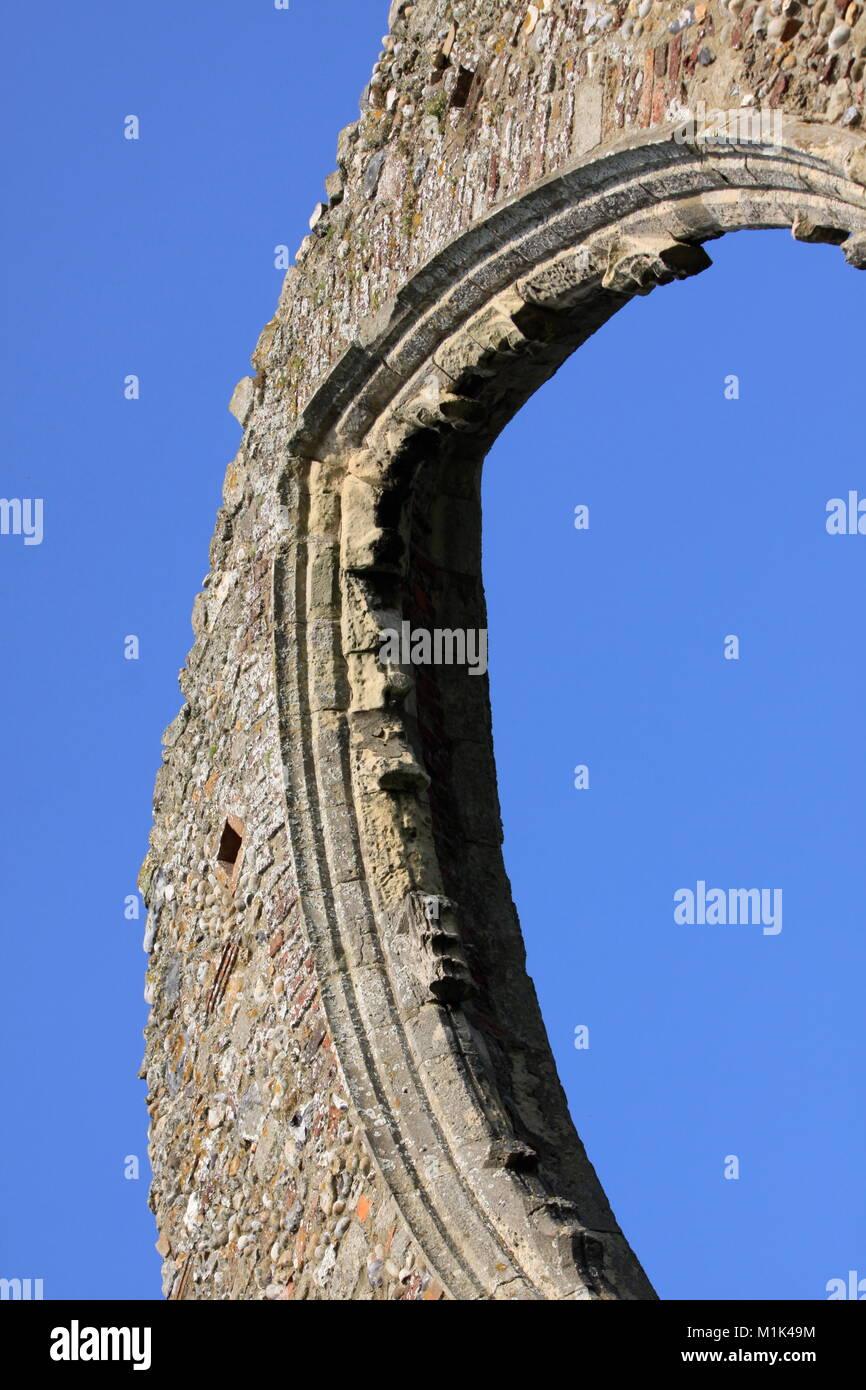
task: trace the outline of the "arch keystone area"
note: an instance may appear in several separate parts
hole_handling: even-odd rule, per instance
[[[596,5],[419,2],[391,6],[391,30],[355,124],[339,135],[337,169],[253,357],[257,375],[240,383],[231,401],[245,434],[226,478],[207,580],[193,607],[194,645],[180,680],[186,704],[166,733],[142,888],[149,906],[146,1075],[164,1293],[172,1299],[651,1299],[656,1296],[617,1224],[568,1114],[531,981],[504,868],[486,675],[463,664],[418,665],[381,654],[388,633],[486,631],[480,568],[480,472],[488,448],[522,403],[629,299],[710,267],[707,243],[731,230],[788,227],[799,240],[836,243],[853,268],[866,267],[866,144],[861,128],[866,27],[861,6],[797,5],[765,14],[745,5]],[[231,844],[230,872],[214,847]]]

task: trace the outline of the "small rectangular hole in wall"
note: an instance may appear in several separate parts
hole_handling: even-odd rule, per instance
[[[229,816],[223,829],[217,858],[221,867],[231,874],[236,866],[243,842],[243,828],[240,822]]]
[[[475,75],[473,71],[461,65],[451,95],[450,102],[451,108],[461,108],[466,106],[470,90]]]

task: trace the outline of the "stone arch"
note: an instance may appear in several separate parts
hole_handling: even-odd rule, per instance
[[[580,112],[608,109],[590,63],[561,128],[586,151],[531,179],[532,161],[507,194],[426,239],[430,255],[394,251],[386,303],[356,318],[342,354],[315,337],[302,388],[289,381],[283,320],[288,312],[299,335],[309,323],[311,274],[288,290],[254,357],[260,375],[241,384],[232,403],[246,435],[228,476],[207,585],[194,610],[195,645],[181,683],[188,702],[167,733],[154,832],[141,883],[151,910],[148,1048],[154,1189],[169,1296],[517,1299],[653,1299],[653,1290],[619,1228],[569,1117],[538,1007],[504,870],[486,682],[456,668],[381,665],[382,632],[401,623],[472,630],[486,627],[480,572],[479,474],[486,452],[506,422],[575,349],[633,296],[707,268],[706,243],[728,231],[789,226],[800,239],[837,242],[853,267],[866,265],[866,158],[856,129],[784,115],[772,143],[707,143],[669,122],[655,97],[632,128]],[[213,892],[201,851],[225,805],[244,823],[244,865],[237,882]],[[481,80],[468,55],[457,61],[454,24],[437,37],[436,71],[453,74],[454,121],[474,121]],[[503,53],[564,7],[542,2],[503,19]],[[389,168],[385,145],[363,167],[354,196],[377,200]],[[436,4],[394,5],[392,17],[426,37]],[[222,1207],[257,1210],[259,1228],[243,1247]],[[667,103],[671,79],[669,66],[644,65]],[[638,96],[626,63],[620,90]],[[332,208],[345,197],[341,179],[331,187]]]
[[[301,748],[292,734],[283,745],[296,818],[297,872],[316,906],[314,933],[320,977],[328,980],[329,1018],[357,1105],[383,1118],[372,1142],[379,1164],[392,1175],[409,1220],[455,1297],[494,1297],[510,1283],[537,1297],[650,1297],[650,1289],[620,1233],[568,1117],[541,1023],[502,864],[486,683],[447,668],[382,668],[382,631],[425,618],[449,629],[486,627],[480,572],[480,465],[494,438],[523,402],[582,342],[633,296],[710,266],[702,243],[732,230],[789,226],[806,238],[843,242],[854,265],[862,254],[866,199],[838,164],[798,149],[795,127],[784,150],[757,160],[732,147],[708,157],[669,139],[613,150],[534,190],[472,231],[406,290],[409,308],[384,317],[342,415],[325,382],[322,417],[297,437],[290,473],[300,511],[322,515],[322,493],[335,500],[329,524],[280,571],[280,592],[308,595],[307,618],[284,643],[278,685],[291,706],[309,709]],[[303,641],[323,623],[333,623],[334,644],[316,652]],[[436,1156],[435,1184],[423,1175],[431,1154]],[[437,904],[438,932],[424,909]],[[447,1237],[456,1216],[460,1244]],[[329,691],[320,713],[315,691]],[[455,284],[454,257],[465,269]]]

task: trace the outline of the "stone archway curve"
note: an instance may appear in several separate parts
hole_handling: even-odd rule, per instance
[[[866,265],[866,201],[862,137],[786,118],[779,146],[709,146],[678,141],[672,126],[604,147],[487,215],[433,257],[363,329],[312,398],[290,439],[279,490],[288,528],[274,568],[275,673],[291,847],[304,916],[337,1054],[379,1170],[444,1289],[454,1298],[652,1298],[654,1293],[619,1229],[570,1120],[534,994],[504,870],[486,684],[457,669],[381,665],[382,634],[402,624],[476,630],[486,626],[480,571],[479,470],[492,441],[528,396],[591,334],[633,296],[707,268],[705,242],[733,230],[791,227],[801,239],[839,242],[853,267]]]

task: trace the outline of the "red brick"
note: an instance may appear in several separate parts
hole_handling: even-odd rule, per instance
[[[670,46],[668,62],[668,74],[671,79],[676,79],[680,71],[682,42],[682,34],[677,34]]]

